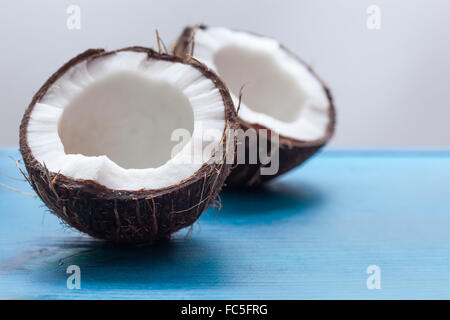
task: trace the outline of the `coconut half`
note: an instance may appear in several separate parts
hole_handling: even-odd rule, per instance
[[[96,238],[129,243],[150,243],[158,239],[168,237],[174,232],[195,222],[217,195],[230,171],[230,165],[221,160],[233,149],[235,141],[227,138],[226,130],[235,126],[235,114],[232,100],[222,81],[202,64],[194,61],[188,62],[176,57],[140,47],[133,47],[109,52],[99,49],[91,49],[75,57],[57,71],[35,95],[22,120],[20,131],[20,148],[31,185],[50,210],[71,226]],[[208,129],[219,134],[205,136]],[[184,141],[177,132],[186,133]]]
[[[261,145],[261,139],[268,139],[267,144],[274,143],[274,137],[277,137],[275,146],[271,148],[272,161],[279,161],[278,170],[272,174],[262,174],[262,168],[268,165],[259,160],[255,163],[238,164],[225,183],[231,186],[257,186],[301,164],[321,148],[333,135],[335,124],[335,112],[330,91],[309,66],[289,51],[276,40],[246,32],[232,30],[220,27],[208,27],[202,26],[186,28],[175,45],[174,53],[181,57],[193,57],[215,71],[224,81],[230,90],[235,106],[238,106],[241,87],[243,91],[238,117],[239,126],[245,131],[251,129],[259,131],[266,130],[269,134],[253,139],[248,139],[240,142],[245,144],[246,154],[251,151],[252,144]]]

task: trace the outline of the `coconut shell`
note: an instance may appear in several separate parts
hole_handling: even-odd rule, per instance
[[[120,243],[151,243],[159,239],[170,237],[172,233],[193,224],[210,204],[214,201],[231,169],[231,164],[208,161],[191,177],[175,185],[163,189],[131,191],[110,189],[93,181],[78,180],[50,171],[35,158],[28,144],[27,131],[30,116],[36,104],[46,93],[50,86],[74,65],[88,59],[93,59],[122,51],[145,52],[149,58],[188,64],[200,71],[205,77],[211,80],[220,91],[225,108],[226,129],[234,128],[236,117],[231,97],[223,82],[203,65],[195,61],[189,62],[174,56],[158,53],[151,49],[140,47],[132,47],[108,52],[102,49],[90,49],[72,59],[51,76],[35,95],[25,113],[20,126],[20,150],[28,175],[27,180],[48,208],[68,225],[94,237]],[[227,138],[225,131],[221,142],[224,146],[215,151],[225,158],[227,153],[234,150],[235,141]]]
[[[280,44],[280,48],[286,52],[308,68],[311,73],[322,85],[325,91],[329,101],[329,122],[323,137],[313,141],[303,141],[284,136],[278,135],[279,141],[278,147],[279,159],[279,169],[277,173],[273,175],[261,175],[261,167],[266,166],[258,160],[256,164],[237,164],[233,169],[226,181],[225,185],[229,187],[240,188],[257,187],[302,164],[322,148],[332,137],[335,130],[336,118],[336,114],[332,96],[330,91],[323,81],[320,79],[311,67],[284,46]],[[178,56],[188,60],[193,56],[195,59],[195,33],[197,29],[206,30],[208,27],[204,25],[200,25],[193,27],[186,27],[178,39],[174,47],[173,53]],[[241,143],[245,144],[246,156],[248,160],[248,152],[251,148],[253,144],[259,144],[259,140],[263,138],[267,140],[267,146],[270,146],[271,136],[278,134],[261,125],[243,120],[238,115],[237,120],[238,126],[243,130],[254,129],[258,131],[264,129],[268,131],[267,137],[258,135],[258,138],[254,140],[247,139],[243,141],[238,140],[238,144]],[[261,36],[256,34],[251,33],[252,35]]]

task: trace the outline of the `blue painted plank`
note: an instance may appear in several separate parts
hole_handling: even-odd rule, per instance
[[[57,218],[47,213],[39,200],[0,188],[0,298],[61,299],[265,299],[329,299],[450,298],[450,152],[340,152],[326,151],[303,166],[278,180],[261,192],[247,194],[227,192],[222,194],[223,209],[218,213],[212,209],[203,215],[190,237],[186,238],[186,231],[179,232],[173,241],[153,247],[137,248],[117,248],[62,227]],[[4,149],[0,151],[0,181],[23,191],[32,192],[22,180],[10,157],[20,158],[16,150]],[[74,264],[82,267],[81,290],[69,290],[66,286],[66,267]],[[369,290],[366,286],[366,269],[370,264],[381,267],[381,290]]]

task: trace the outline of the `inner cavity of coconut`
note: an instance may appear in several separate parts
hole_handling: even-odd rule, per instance
[[[221,94],[212,81],[195,68],[182,63],[151,59],[144,52],[124,51],[77,63],[48,88],[47,92],[33,107],[27,129],[27,140],[34,157],[51,172],[59,173],[77,180],[91,180],[112,189],[123,190],[159,189],[174,185],[190,177],[206,162],[211,159],[212,153],[220,145],[225,127],[225,107]]]
[[[294,56],[280,46],[278,42],[272,39],[243,32],[217,27],[209,27],[205,29],[196,29],[195,36],[194,57],[207,65],[220,75],[230,89],[235,105],[238,105],[240,88],[244,85],[239,117],[247,122],[260,125],[273,130],[281,135],[303,141],[310,141],[322,138],[326,134],[329,118],[330,101],[322,84],[304,64]]]
[[[131,169],[155,168],[164,164],[177,153],[172,152],[178,142],[171,139],[172,132],[177,129],[185,129],[192,135],[194,124],[194,117],[192,108],[188,99],[179,89],[168,83],[155,81],[134,74],[130,72],[119,72],[97,82],[87,88],[65,108],[59,122],[59,133],[66,154],[81,154],[87,156],[100,156],[105,155],[122,168]],[[183,141],[184,145],[189,141]]]
[[[289,73],[284,72],[272,55],[266,52],[261,52],[248,49],[244,47],[234,45],[230,45],[218,50],[214,56],[214,62],[218,72],[223,78],[235,96],[239,96],[242,85],[244,85],[245,93],[242,97],[242,101],[247,107],[256,112],[263,113],[271,117],[284,122],[293,122],[298,116],[307,98],[300,84]]]

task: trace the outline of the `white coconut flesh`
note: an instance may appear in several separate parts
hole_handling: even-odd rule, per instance
[[[283,136],[303,141],[311,141],[322,138],[326,133],[329,117],[330,102],[320,81],[309,71],[307,67],[283,49],[278,42],[272,39],[218,27],[209,27],[205,29],[197,29],[195,33],[194,56],[221,76],[231,91],[233,100],[237,107],[240,89],[244,85],[239,117],[249,123],[261,125],[274,131]]]
[[[211,159],[212,151],[220,145],[225,125],[225,109],[221,94],[212,81],[192,66],[176,62],[148,59],[147,54],[139,52],[123,51],[76,64],[54,83],[35,106],[31,114],[27,129],[29,146],[34,157],[50,171],[78,180],[91,180],[112,189],[134,191],[143,189],[152,190],[172,186],[192,176],[207,161]],[[180,128],[186,135],[174,134]],[[215,132],[205,136],[205,132]]]

